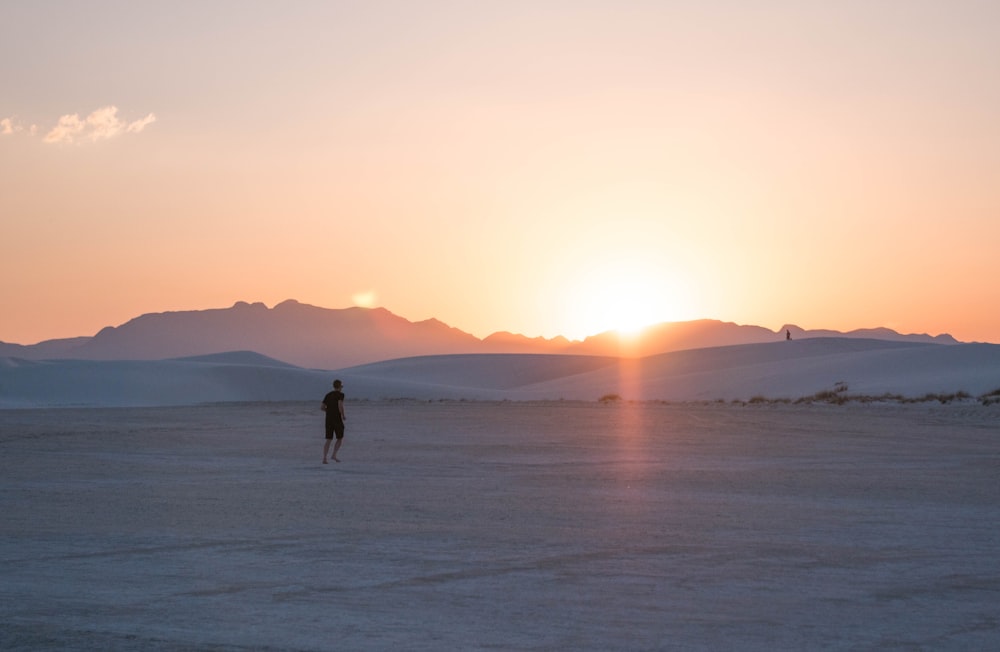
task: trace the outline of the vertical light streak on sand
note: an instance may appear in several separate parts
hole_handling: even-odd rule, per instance
[[[648,462],[646,458],[648,449],[645,422],[643,415],[644,406],[640,402],[642,398],[639,381],[641,376],[642,360],[638,358],[622,357],[619,363],[619,375],[616,393],[622,398],[614,402],[614,456],[615,474],[620,488],[629,499],[637,497]]]
[[[618,368],[618,376],[617,387],[615,391],[621,398],[623,402],[643,400],[644,396],[642,392],[641,375],[643,363],[643,359],[623,356],[619,359]]]

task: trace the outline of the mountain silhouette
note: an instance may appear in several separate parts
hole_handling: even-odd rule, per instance
[[[48,341],[32,345],[0,344],[0,356],[32,360],[55,359],[94,360],[156,360],[205,356],[235,351],[249,352],[308,369],[337,369],[374,362],[418,356],[487,353],[532,354],[555,354],[638,357],[689,349],[769,342],[783,339],[786,328],[795,339],[815,337],[848,337],[948,344],[958,343],[949,335],[903,335],[885,328],[859,330],[846,333],[826,330],[808,331],[789,324],[774,332],[762,327],[710,320],[662,323],[645,329],[639,336],[625,337],[611,331],[575,342],[560,336],[552,339],[499,332],[482,339],[434,319],[412,322],[381,308],[328,309],[288,300],[269,308],[262,303],[238,302],[229,308],[144,314],[118,326],[105,328],[93,336]]]

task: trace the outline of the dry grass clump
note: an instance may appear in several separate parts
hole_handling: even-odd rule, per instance
[[[955,393],[941,394],[930,393],[918,398],[904,399],[904,402],[930,402],[937,401],[943,404],[946,404],[958,400],[963,400],[971,398],[971,395],[964,391],[960,391]]]
[[[1000,388],[994,390],[979,397],[980,402],[984,405],[991,405],[995,404],[1000,403]]]
[[[792,403],[799,404],[808,404],[819,403],[837,405],[842,405],[851,402],[866,404],[891,402],[904,404],[938,402],[942,404],[947,404],[958,401],[967,401],[974,399],[984,405],[1000,404],[1000,388],[978,397],[974,397],[966,391],[960,391],[949,393],[928,393],[918,397],[909,397],[899,394],[886,393],[878,395],[848,394],[849,386],[844,381],[837,381],[832,389],[819,391],[811,395],[798,398],[793,401],[786,398],[770,398],[760,395],[755,395],[747,401],[735,400],[731,403],[746,405],[767,405]]]
[[[1000,404],[1000,388],[976,397],[963,390],[949,393],[929,393],[916,397],[905,396],[901,394],[885,393],[876,395],[860,394],[850,394],[848,383],[839,380],[832,389],[819,391],[811,395],[794,399],[781,397],[773,398],[762,395],[755,395],[747,400],[736,399],[728,400],[720,398],[710,401],[695,401],[695,403],[744,406],[751,405],[755,406],[789,404],[819,404],[842,405],[853,402],[862,404],[883,403],[913,404],[935,402],[946,404],[954,402],[968,402],[974,400],[985,406]],[[616,393],[602,395],[598,400],[602,404],[639,403],[672,404],[670,400],[625,401],[622,396]]]

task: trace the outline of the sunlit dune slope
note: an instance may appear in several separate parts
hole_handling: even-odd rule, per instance
[[[757,396],[797,398],[845,384],[852,393],[918,395],[929,392],[968,392],[976,396],[1000,387],[1000,346],[989,344],[944,345],[843,338],[819,338],[784,342],[740,345],[673,352],[636,360],[607,358],[588,358],[559,365],[549,356],[441,356],[393,361],[345,370],[341,373],[366,389],[384,383],[411,384],[415,388],[431,385],[484,390],[504,389],[503,398],[594,400],[609,393],[636,400],[684,400],[747,399]]]

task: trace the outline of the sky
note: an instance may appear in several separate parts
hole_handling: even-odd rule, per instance
[[[1000,340],[1000,2],[967,0],[551,1],[265,1],[79,2],[0,0],[0,341],[28,344],[54,338],[90,335],[148,312],[225,308],[240,300],[274,305],[289,298],[326,308],[383,307],[411,321],[435,318],[481,338],[498,331],[573,338],[650,323],[708,318],[778,329],[785,324],[842,330],[883,326],[907,333],[951,334],[964,342]]]

